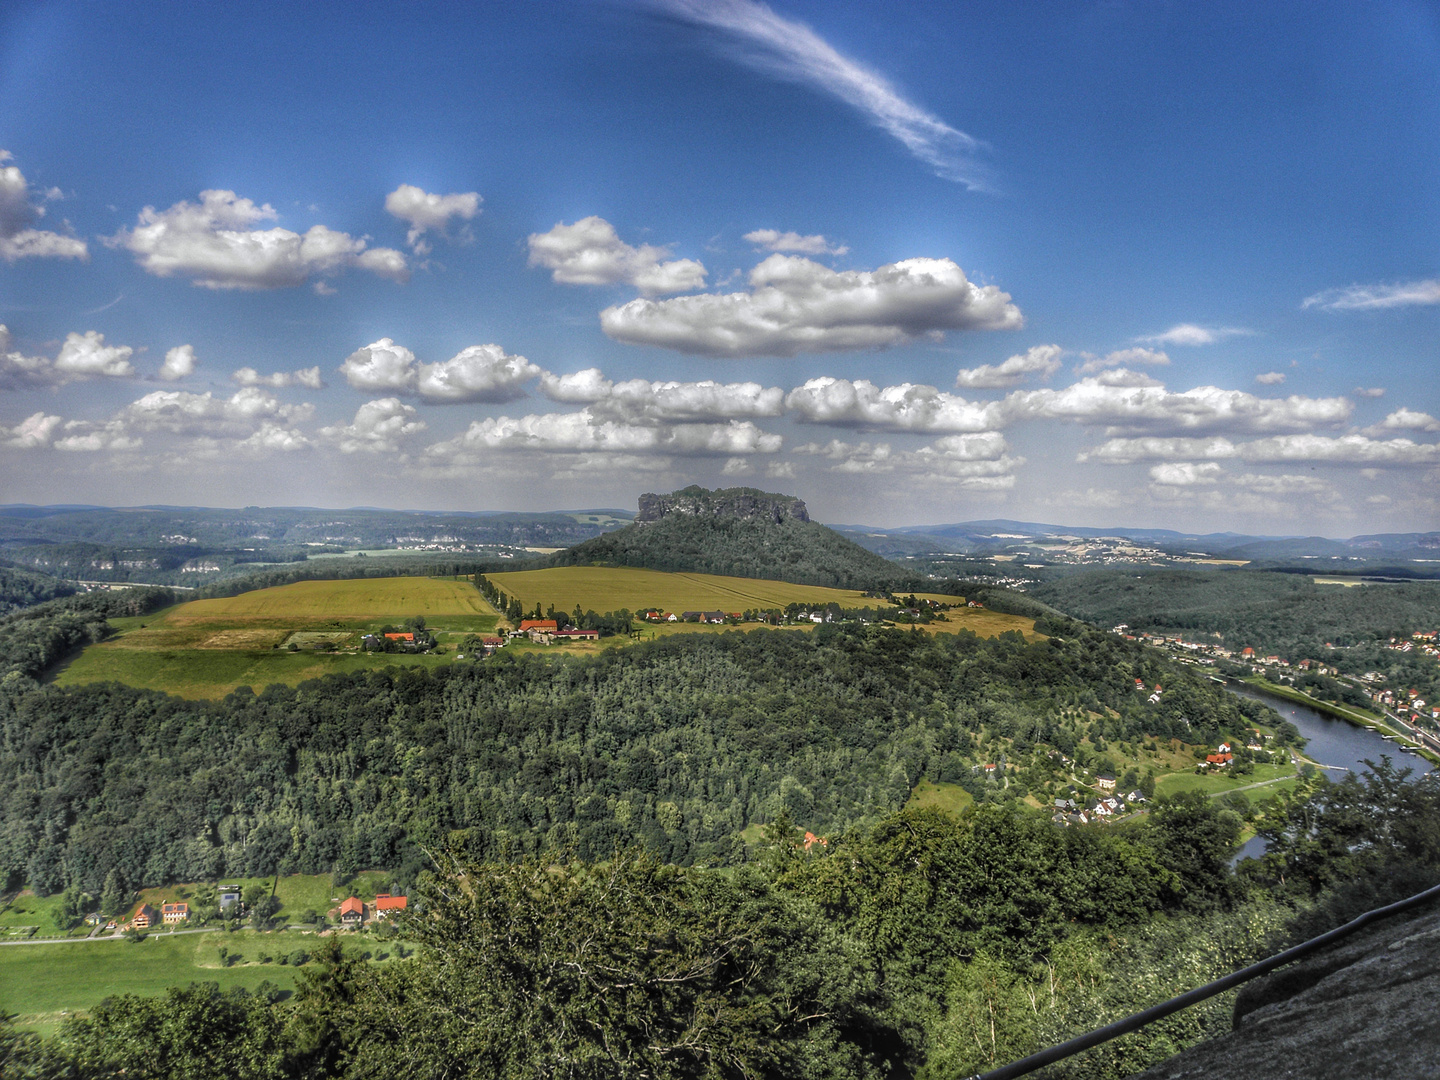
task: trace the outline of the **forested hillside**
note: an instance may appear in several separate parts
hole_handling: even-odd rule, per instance
[[[72,595],[78,590],[75,585],[51,576],[0,564],[0,615],[16,609],[31,606],[45,601]]]
[[[233,875],[419,866],[423,847],[454,841],[481,859],[569,843],[582,858],[602,858],[618,844],[640,843],[667,861],[685,865],[727,863],[744,857],[738,832],[783,813],[817,833],[850,828],[902,807],[920,777],[967,785],[979,799],[1013,800],[1061,775],[1053,750],[1086,757],[1093,746],[1151,735],[1208,745],[1247,728],[1246,710],[1263,711],[1133,645],[1098,632],[1028,644],[1015,632],[993,639],[878,629],[823,627],[808,635],[771,631],[663,639],[585,659],[502,654],[482,664],[342,676],[199,704],[111,684],[64,690],[19,680],[0,684],[0,878],[51,893],[73,882],[95,893],[113,867],[133,886]],[[1008,752],[1004,786],[977,776],[974,766]],[[1168,687],[1160,705],[1134,693],[1135,677]]]
[[[780,580],[800,584],[855,589],[873,589],[900,585],[910,576],[894,564],[810,519],[801,500],[745,488],[714,491],[693,487],[665,496],[644,495],[635,523],[586,541],[550,557],[549,565],[608,565]]]
[[[1226,864],[1239,822],[1198,794],[1159,803],[1146,825],[1130,830],[1063,830],[1005,807],[989,806],[959,817],[911,809],[808,847],[784,821],[773,824],[762,859],[732,873],[670,866],[632,849],[592,864],[559,850],[487,863],[441,849],[411,891],[411,912],[379,933],[379,945],[398,936],[420,946],[412,959],[372,967],[332,938],[303,972],[293,1000],[194,986],[154,998],[121,995],[66,1023],[49,1043],[0,1028],[0,1063],[11,1076],[189,1080],[314,1080],[405,1075],[422,1078],[594,1077],[917,1078],[932,1080],[973,1075],[1157,1003],[1430,882],[1440,873],[1440,784],[1434,774],[1414,784],[1383,768],[1370,782],[1324,783],[1277,815],[1274,855],[1237,878]],[[1229,996],[1212,999],[1054,1067],[1045,1075],[1066,1080],[1120,1080],[1230,1026]],[[1364,1067],[1336,1047],[1330,1058],[1357,1076]]]
[[[1134,632],[1215,634],[1231,648],[1253,647],[1318,655],[1327,642],[1349,647],[1380,636],[1440,628],[1440,582],[1373,583],[1352,587],[1316,584],[1310,576],[1238,569],[1208,570],[1138,569],[1092,570],[1029,586],[1027,594],[1103,628],[1126,622]]]
[[[1041,620],[1038,642],[837,623],[804,633],[764,630],[670,637],[586,657],[502,653],[482,663],[340,676],[200,704],[111,684],[64,691],[31,678],[76,641],[106,634],[106,616],[142,613],[170,598],[157,591],[68,597],[4,620],[8,672],[0,686],[0,885],[95,894],[171,882],[384,868],[410,893],[412,916],[377,932],[418,944],[414,957],[374,967],[333,949],[303,972],[293,1000],[192,986],[158,998],[114,997],[43,1044],[0,1027],[0,1073],[32,1076],[212,1078],[646,1076],[934,1078],[969,1075],[1151,1004],[1240,966],[1374,898],[1431,878],[1440,870],[1440,780],[1405,785],[1387,768],[1369,785],[1308,777],[1265,809],[1260,822],[1273,852],[1237,877],[1228,864],[1243,822],[1236,810],[1194,792],[1155,800],[1145,818],[1108,829],[1058,827],[1024,801],[1060,782],[1059,754],[1101,770],[1109,745],[1171,739],[1207,746],[1277,717],[1135,643],[1061,619]],[[1120,1078],[1228,1025],[1229,1001],[1220,998],[1056,1070],[1074,1080]],[[975,804],[958,815],[905,806],[920,778],[962,786]],[[1135,679],[1166,685],[1159,701],[1134,692]]]

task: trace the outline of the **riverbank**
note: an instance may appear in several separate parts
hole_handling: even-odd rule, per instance
[[[1410,747],[1434,764],[1440,764],[1440,756],[1418,742],[1409,731],[1397,726],[1384,716],[1358,710],[1315,698],[1299,690],[1270,682],[1262,676],[1250,676],[1236,681],[1258,692],[1303,706],[1321,714],[1385,735],[1393,736],[1398,740],[1396,745]]]

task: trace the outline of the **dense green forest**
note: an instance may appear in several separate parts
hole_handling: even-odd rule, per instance
[[[176,602],[177,594],[164,588],[133,588],[116,591],[102,591],[72,595],[19,610],[0,618],[0,678],[38,679],[53,665],[75,649],[104,639],[110,632],[108,618],[142,615]],[[11,680],[0,685],[15,687],[27,686],[28,682]]]
[[[1294,663],[1304,659],[1322,661],[1351,676],[1377,672],[1389,687],[1414,688],[1428,701],[1440,694],[1440,666],[1420,652],[1406,653],[1387,647],[1391,637],[1440,628],[1440,582],[1369,583],[1357,586],[1317,585],[1308,575],[1231,569],[1214,571],[1170,570],[1090,571],[1029,587],[1027,594],[1104,627],[1126,622],[1134,632],[1183,636],[1192,641],[1215,640],[1236,651],[1250,645],[1263,655],[1276,654]],[[1364,707],[1369,703],[1362,691],[1319,674],[1297,675],[1296,685],[1323,699]]]
[[[0,564],[0,615],[19,609],[74,594],[77,590],[74,584],[60,580],[54,577]]]
[[[502,653],[484,663],[354,674],[196,703],[112,684],[63,690],[34,679],[75,645],[105,637],[107,617],[142,614],[174,599],[163,589],[60,598],[0,620],[0,870],[5,887],[106,894],[160,883],[387,867],[411,893],[411,915],[386,930],[418,947],[412,959],[374,967],[331,948],[305,969],[294,997],[178,987],[162,998],[114,997],[44,1042],[0,1026],[0,1075],[83,1078],[566,1077],[954,1077],[999,1064],[1224,974],[1366,903],[1440,874],[1440,780],[1405,783],[1386,765],[1367,783],[1309,777],[1256,816],[1273,852],[1236,873],[1228,865],[1248,808],[1191,794],[1156,800],[1145,817],[1112,829],[1060,828],[1021,801],[1059,782],[1058,754],[1104,769],[1108,745],[1174,738],[1206,746],[1263,721],[1286,730],[1268,708],[1233,696],[1153,650],[1057,616],[1039,620],[1040,641],[845,625],[669,637],[591,656]],[[1229,1025],[1229,999],[1216,999],[1049,1073],[1085,1080],[1124,1076]],[[905,807],[919,778],[964,786],[976,801],[960,815]],[[1133,692],[1135,678],[1167,687],[1159,703]],[[999,759],[999,778],[975,767]]]
[[[1324,651],[1327,642],[1346,647],[1401,633],[1440,628],[1440,582],[1413,582],[1356,586],[1319,585],[1307,576],[1239,569],[1199,570],[1129,568],[1084,571],[1030,586],[1026,594],[1103,628],[1126,622],[1136,633],[1185,633],[1198,640],[1200,635],[1215,635],[1234,650],[1248,645],[1299,658]]]
[[[762,858],[733,872],[677,867],[630,848],[593,863],[563,849],[484,863],[459,850],[438,850],[411,890],[411,912],[379,934],[418,946],[411,960],[371,967],[330,939],[291,996],[191,986],[152,1000],[124,994],[65,1024],[49,1042],[0,1027],[0,1066],[6,1076],[266,1080],[341,1077],[725,1077],[936,1078],[972,1075],[1175,995],[1373,906],[1419,890],[1440,875],[1440,780],[1407,783],[1386,765],[1366,781],[1314,782],[1278,812],[1268,833],[1277,849],[1237,878],[1226,863],[1239,826],[1233,815],[1196,794],[1160,802],[1144,824],[1127,830],[1063,830],[1004,806],[982,806],[955,818],[933,810],[905,810],[808,848],[784,819],[772,823]],[[1102,1080],[1131,1074],[1230,1026],[1231,995],[1206,1002],[1044,1072],[1054,1080]],[[1285,987],[1271,983],[1233,1007],[1248,1012]]]
[[[1265,707],[1241,699],[1131,643],[1095,631],[1029,643],[1013,631],[997,639],[830,625],[806,635],[773,631],[665,638],[587,658],[502,653],[482,664],[333,676],[292,688],[237,691],[218,703],[192,702],[112,684],[62,690],[15,675],[0,685],[0,881],[54,893],[73,883],[95,894],[113,868],[130,887],[233,875],[419,867],[423,848],[454,842],[479,859],[570,844],[582,858],[601,858],[620,844],[637,844],[678,865],[735,863],[745,857],[740,831],[781,814],[820,833],[851,828],[901,807],[921,777],[964,785],[980,800],[1013,801],[1060,778],[1059,751],[1105,768],[1104,745],[1153,735],[1206,745],[1243,733]],[[1134,678],[1168,687],[1159,705],[1134,693]],[[974,770],[1004,753],[1003,786]],[[98,632],[72,614],[76,636]]]

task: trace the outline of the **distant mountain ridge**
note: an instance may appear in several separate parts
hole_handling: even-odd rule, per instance
[[[946,524],[884,528],[845,524],[831,526],[863,546],[889,554],[930,549],[965,554],[1070,537],[1081,539],[1119,538],[1172,551],[1182,548],[1198,550],[1213,556],[1263,562],[1303,559],[1440,559],[1440,531],[1425,533],[1368,534],[1342,539],[1297,535],[1271,536],[1225,532],[1203,533],[1154,528],[1068,526],[1003,519],[990,519]]]
[[[585,541],[548,558],[547,565],[605,565],[788,581],[799,584],[868,590],[897,583],[906,576],[904,569],[810,519],[805,503],[798,497],[746,488],[711,490],[693,486],[667,494],[646,493],[639,498],[639,512],[632,524]]]

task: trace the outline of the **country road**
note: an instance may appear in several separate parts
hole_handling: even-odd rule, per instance
[[[20,941],[0,941],[0,946],[15,946],[61,944],[76,944],[106,941],[126,941],[122,933],[101,936],[78,938],[37,938]],[[185,935],[223,932],[223,927],[211,927],[147,934],[147,938],[162,938]]]

